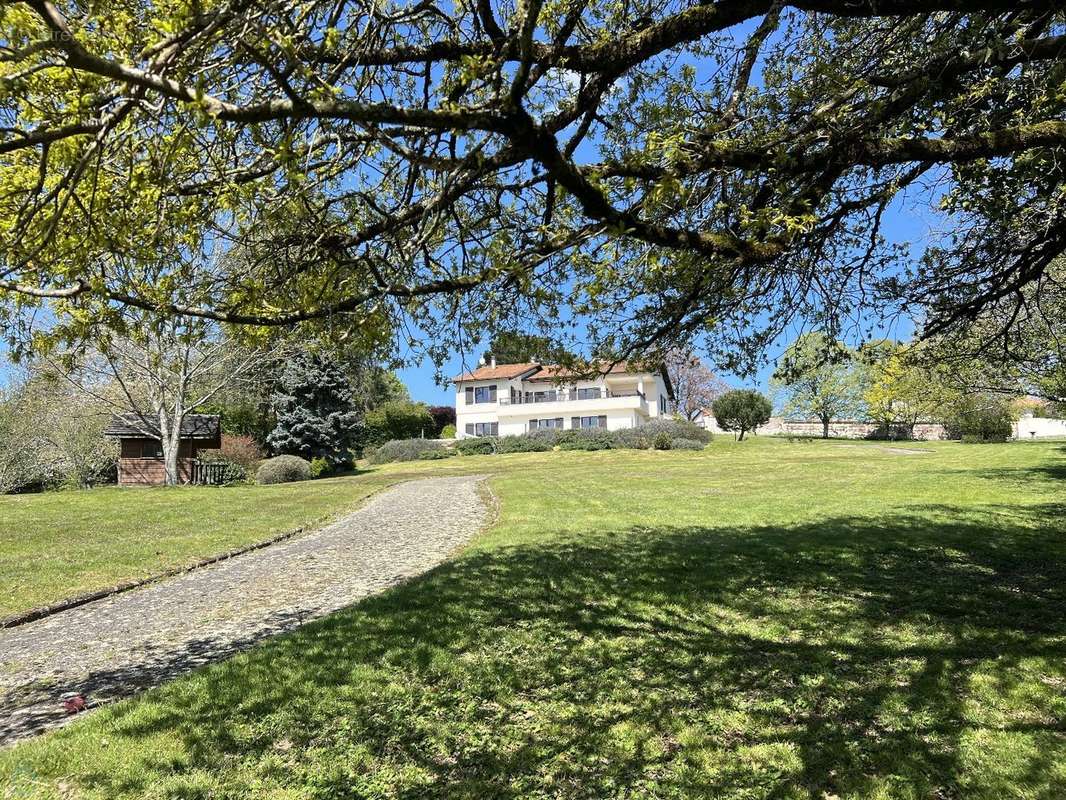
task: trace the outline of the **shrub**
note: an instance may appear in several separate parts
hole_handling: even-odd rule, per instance
[[[572,450],[593,451],[610,449],[614,447],[613,437],[605,430],[601,429],[569,430],[570,436],[560,437],[559,446],[561,450]]]
[[[675,419],[656,419],[643,426],[621,429],[610,433],[613,446],[620,449],[650,449],[654,447],[656,438],[661,434],[665,434],[672,442],[682,438],[706,444],[713,439],[711,432],[690,421]]]
[[[875,429],[863,437],[870,440],[883,441],[903,441],[913,439],[912,430],[908,425],[900,423],[882,423]]]
[[[1009,405],[1001,398],[977,395],[966,397],[956,403],[949,413],[945,426],[948,438],[959,439],[969,443],[1006,441],[1013,432],[1013,416]]]
[[[246,483],[249,479],[249,471],[239,464],[228,461],[221,461],[223,468],[220,482],[224,485],[232,485]]]
[[[200,451],[200,459],[207,463],[223,463],[227,465],[226,475],[234,476],[225,483],[234,483],[246,480],[249,475],[253,474],[265,455],[262,450],[251,436],[222,434],[221,449]],[[235,478],[239,474],[243,474],[243,478]]]
[[[570,436],[572,432],[560,429],[540,429],[524,434],[524,437],[541,443],[549,449],[553,449]]]
[[[251,436],[243,435],[229,435],[223,434],[219,452],[223,460],[239,465],[247,471],[253,471],[266,455],[258,444]]]
[[[701,451],[705,448],[705,444],[703,442],[692,439],[682,438],[676,438],[671,441],[672,449],[679,450],[692,450]]]
[[[713,438],[712,432],[691,421],[682,419],[674,419],[669,421],[670,430],[671,436],[675,439],[686,439],[705,444],[709,443]],[[660,421],[655,421],[653,425]]]
[[[533,452],[542,452],[551,450],[551,445],[542,439],[533,437],[527,435],[504,436],[499,440],[497,451],[502,454],[510,453]]]
[[[673,441],[669,434],[665,431],[660,431],[654,435],[653,442],[653,446],[655,450],[670,450],[672,447]]]
[[[454,438],[454,428],[456,421],[456,410],[454,406],[431,406],[427,409],[434,422],[434,428],[433,435],[445,438]],[[453,427],[453,432],[452,437],[444,437],[443,430],[449,426]]]
[[[455,424],[450,424],[443,427],[440,433],[440,438],[451,439],[455,439],[457,431]]]
[[[745,433],[767,423],[772,412],[772,407],[768,399],[758,392],[751,390],[734,390],[725,393],[714,400],[712,410],[719,426],[723,430],[739,432],[739,439],[743,440]]]
[[[618,449],[648,449],[651,447],[653,435],[646,430],[649,426],[640,426],[642,427],[620,429],[612,432],[611,434],[614,447]]]
[[[366,441],[372,444],[380,444],[390,441],[408,440],[424,436],[435,436],[438,427],[425,404],[404,400],[392,400],[365,414]]]
[[[311,464],[301,457],[289,455],[282,455],[264,461],[260,466],[256,475],[256,482],[262,485],[283,483],[307,480],[311,477]]]
[[[373,451],[369,458],[371,463],[376,464],[417,460],[425,453],[442,449],[441,445],[433,440],[421,439],[390,440]]]
[[[315,479],[328,476],[332,471],[330,463],[325,458],[317,457],[310,461],[310,474],[311,478]]]
[[[419,460],[436,460],[445,459],[458,456],[459,454],[454,448],[442,448],[424,451],[418,456]]]
[[[498,449],[498,442],[496,437],[477,437],[457,440],[456,449],[460,454],[464,455],[495,454]]]

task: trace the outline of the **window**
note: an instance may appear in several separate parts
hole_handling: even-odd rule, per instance
[[[551,402],[557,399],[557,390],[549,390],[547,391],[537,391],[533,393],[533,402]]]
[[[489,386],[465,387],[465,403],[468,405],[484,403],[495,403],[497,400],[497,388],[495,384]]]
[[[665,396],[660,395],[659,402],[660,409],[660,413],[665,415],[667,412],[667,401]]]
[[[548,418],[546,419],[531,419],[528,424],[530,431],[545,429],[563,429],[563,418]]]
[[[577,391],[577,399],[581,400],[590,399],[599,399],[601,396],[601,389],[598,387],[594,387],[590,388],[579,388]]]
[[[607,418],[604,414],[598,416],[592,416],[572,417],[571,422],[572,429],[595,428],[607,428]]]
[[[487,422],[485,423],[467,423],[465,426],[465,431],[467,435],[476,436],[498,436],[498,422]]]
[[[145,440],[142,442],[141,455],[142,458],[161,458],[163,454],[161,442],[154,440]]]

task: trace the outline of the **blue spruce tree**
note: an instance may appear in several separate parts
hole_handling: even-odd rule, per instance
[[[350,381],[334,361],[318,353],[306,353],[293,358],[282,373],[279,391],[271,397],[277,420],[276,426],[268,438],[268,444],[275,453],[296,455],[309,460],[317,457],[326,459],[333,468],[350,462],[361,440],[362,420]]]

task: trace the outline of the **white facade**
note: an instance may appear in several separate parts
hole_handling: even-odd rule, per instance
[[[1036,417],[1031,412],[1022,416],[1014,425],[1014,439],[1019,440],[1066,437],[1066,420],[1046,417]]]
[[[555,379],[553,370],[537,365],[502,365],[482,368],[456,379],[456,398],[457,436],[461,438],[482,435],[514,436],[545,427],[568,429],[581,428],[605,428],[609,430],[636,427],[661,416],[668,416],[673,410],[672,390],[662,374],[646,372],[612,372],[589,380]]]

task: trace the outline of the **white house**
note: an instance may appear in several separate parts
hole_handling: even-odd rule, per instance
[[[610,430],[635,427],[672,412],[675,398],[671,384],[663,368],[652,372],[632,370],[624,363],[617,364],[592,378],[575,378],[571,372],[559,367],[537,363],[497,364],[494,359],[490,363],[455,378],[457,430],[458,437],[514,435],[540,429],[604,428]]]

